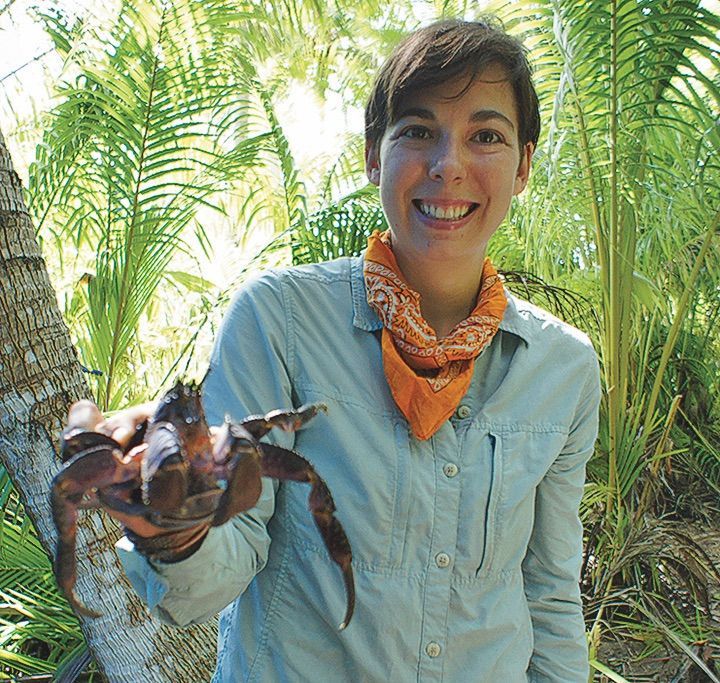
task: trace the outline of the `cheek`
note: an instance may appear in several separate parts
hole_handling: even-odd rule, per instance
[[[380,188],[380,198],[382,207],[390,227],[396,227],[400,222],[404,223],[406,219],[406,211],[399,199],[395,188],[391,185],[385,183],[381,183]]]
[[[397,183],[401,179],[403,175],[401,172],[408,164],[407,160],[402,157],[395,155],[385,158],[380,165],[380,171],[381,181]]]
[[[516,164],[507,162],[499,165],[488,158],[488,162],[482,162],[477,164],[475,170],[475,178],[478,185],[485,188],[489,197],[496,197],[504,200],[506,195],[513,195],[516,181]]]
[[[410,149],[407,145],[403,146],[395,141],[390,141],[381,154],[380,161],[380,165],[383,173],[394,177],[403,176],[409,173],[417,173],[423,168],[423,156],[416,150]]]
[[[381,200],[387,212],[397,212],[401,210],[401,206],[408,194],[412,194],[411,189],[417,182],[418,170],[418,164],[408,155],[393,154],[388,156],[381,164],[380,183],[379,187]]]

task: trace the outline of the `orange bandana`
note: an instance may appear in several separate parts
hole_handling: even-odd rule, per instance
[[[421,440],[429,439],[453,413],[470,385],[475,358],[486,348],[496,333],[507,304],[503,284],[489,259],[485,259],[480,290],[475,308],[467,318],[454,327],[447,337],[438,340],[434,331],[423,318],[420,308],[420,295],[409,287],[402,276],[391,248],[389,232],[376,232],[369,237],[364,263],[364,275],[369,305],[377,312],[383,323],[382,338],[382,352],[384,371],[395,402],[409,423],[414,435]]]

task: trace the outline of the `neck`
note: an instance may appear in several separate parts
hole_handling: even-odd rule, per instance
[[[409,263],[402,263],[398,259],[398,264],[406,281],[421,297],[421,311],[425,319],[434,330],[438,339],[445,338],[456,325],[469,316],[476,304],[482,276],[483,261],[464,264],[453,264],[453,268],[439,267],[435,264],[431,266]]]

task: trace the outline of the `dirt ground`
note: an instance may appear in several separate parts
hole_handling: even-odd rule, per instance
[[[598,660],[620,674],[631,683],[706,683],[713,680],[679,650],[658,652],[640,659],[643,653],[644,644],[631,642],[603,642],[598,653]],[[697,528],[689,529],[694,539],[700,543],[716,566],[720,569],[720,527],[712,530]],[[720,642],[705,642],[691,645],[691,649],[700,657],[720,681]],[[710,584],[711,607],[716,619],[720,613],[720,584],[714,582]],[[596,683],[609,683],[610,679],[598,673],[595,678]]]
[[[712,680],[709,676],[692,663],[690,659],[677,651],[657,653],[639,660],[644,646],[633,643],[603,644],[597,658],[631,683],[706,683]],[[692,647],[694,651],[704,660],[710,669],[718,675],[720,660],[720,647],[716,643],[715,647],[709,645]],[[603,675],[596,674],[595,683],[609,683],[610,679]]]

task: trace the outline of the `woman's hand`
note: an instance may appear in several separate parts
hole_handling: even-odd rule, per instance
[[[68,420],[69,426],[78,426],[90,430],[96,431],[112,438],[125,448],[139,427],[154,414],[156,407],[156,402],[149,402],[128,408],[106,418],[102,414],[95,403],[85,400],[76,403],[71,407]]]

